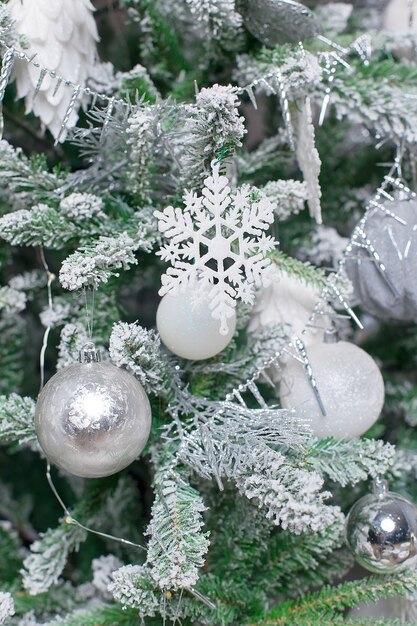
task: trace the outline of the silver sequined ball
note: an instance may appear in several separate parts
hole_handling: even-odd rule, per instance
[[[151,410],[148,398],[142,386],[131,374],[109,363],[99,363],[94,350],[86,350],[83,354],[83,362],[71,365],[54,375],[44,387],[38,399],[35,415],[35,426],[39,442],[48,460],[59,467],[77,476],[92,478],[108,476],[121,470],[134,461],[144,448],[149,436],[151,424]]]
[[[402,496],[387,490],[387,482],[378,480],[374,485],[374,492],[361,498],[352,508],[347,518],[346,527],[346,537],[348,545],[359,564],[368,570],[375,573],[395,573],[417,566],[417,509],[412,503]]]

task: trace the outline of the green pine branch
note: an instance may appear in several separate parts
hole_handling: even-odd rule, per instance
[[[396,576],[372,576],[368,578],[344,583],[336,587],[327,586],[318,592],[306,594],[297,600],[283,602],[272,609],[265,618],[257,622],[246,625],[248,626],[306,626],[321,623],[322,618],[334,619],[347,608],[359,605],[361,603],[374,602],[380,599],[393,597],[415,592],[417,588],[417,573],[407,573]]]

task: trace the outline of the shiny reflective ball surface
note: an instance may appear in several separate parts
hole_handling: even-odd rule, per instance
[[[346,536],[347,542],[358,563],[368,570],[374,573],[395,573],[417,566],[417,508],[405,498],[392,492],[386,492],[382,494],[370,494],[360,499],[352,508],[348,516],[346,524]]]
[[[144,448],[149,436],[151,424],[151,410],[148,398],[141,384],[129,373],[108,363],[91,362],[71,365],[54,375],[44,387],[38,399],[35,415],[35,426],[40,445],[50,462],[77,476],[92,478],[103,477],[116,473],[132,463]]]

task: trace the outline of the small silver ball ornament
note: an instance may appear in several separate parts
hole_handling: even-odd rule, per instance
[[[265,45],[272,47],[289,42],[295,43],[319,34],[320,28],[318,20],[312,12],[303,4],[294,0],[245,0],[243,7],[243,20],[248,31]]]
[[[148,398],[141,384],[128,372],[109,363],[101,363],[97,352],[91,347],[82,352],[81,362],[71,365],[60,371],[51,378],[40,393],[35,412],[35,427],[40,445],[49,461],[70,473],[80,477],[93,478],[109,476],[125,468],[136,459],[145,446],[149,436],[151,424],[151,410]]]
[[[358,500],[349,512],[346,523],[346,537],[347,543],[358,563],[370,572],[392,574],[417,566],[417,509],[410,501],[398,494],[389,492],[386,481],[377,480],[374,484],[374,492]]]
[[[417,320],[417,198],[403,199],[398,198],[393,201],[381,203],[382,209],[374,208],[368,217],[364,229],[367,237],[378,256],[379,263],[367,248],[354,247],[345,264],[346,272],[353,285],[355,296],[364,310],[378,318],[388,321],[411,322]]]

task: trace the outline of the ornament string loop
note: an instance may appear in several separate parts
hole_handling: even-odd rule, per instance
[[[47,462],[47,466],[46,475],[48,483],[52,491],[65,514],[65,522],[68,524],[74,525],[84,530],[89,533],[126,545],[146,551],[145,547],[141,545],[119,537],[93,529],[84,525],[72,516],[68,508],[62,499],[53,481],[51,474],[51,466],[49,462]]]

